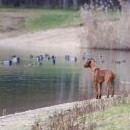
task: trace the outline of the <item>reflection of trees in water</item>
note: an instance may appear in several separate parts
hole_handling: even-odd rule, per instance
[[[9,72],[5,73],[5,78],[3,75],[0,82],[2,87],[0,89],[1,96],[0,94],[0,115],[2,112],[2,110],[6,108],[7,113],[13,113],[17,111],[24,111],[30,109],[34,109],[40,107],[48,106],[75,100],[77,96],[78,92],[79,78],[79,73],[77,73],[77,70],[75,71],[72,66],[65,68],[64,67],[58,68],[57,65],[55,66],[50,65],[49,67],[47,63],[47,69],[45,66],[26,68],[25,68],[24,72],[22,67],[21,70],[12,70],[12,68],[8,68],[12,71],[9,76]],[[25,70],[28,69],[30,70]]]
[[[26,103],[27,97],[27,93],[25,84],[24,80],[22,80],[20,79],[21,75],[19,78],[20,72],[19,74],[14,73],[13,75],[5,75],[1,76],[0,81],[0,87],[1,85],[0,90],[0,115],[2,115],[3,114],[3,110],[5,111],[6,109],[6,113],[4,113],[4,114],[8,114],[13,113],[18,110],[17,107],[18,105],[20,110],[21,109],[22,109],[22,106]],[[23,94],[24,92],[24,96]],[[20,107],[21,105],[21,108]]]
[[[62,73],[60,76],[60,78],[57,84],[58,88],[57,86],[57,92],[56,90],[57,94],[57,101],[55,102],[63,103],[61,102],[74,101],[76,97],[77,93],[78,94],[77,90],[78,91],[77,89],[79,84],[79,74],[75,74],[75,72],[65,74],[67,73]]]
[[[93,87],[92,78],[92,74],[88,68],[88,70],[84,69],[83,69],[81,73],[80,80],[79,88],[82,92],[82,94],[84,97],[85,98],[92,98],[93,94]]]

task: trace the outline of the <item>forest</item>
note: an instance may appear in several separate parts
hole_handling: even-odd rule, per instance
[[[69,8],[78,9],[78,8],[86,3],[88,5],[98,6],[102,6],[104,8],[112,8],[110,9],[116,8],[120,8],[121,4],[120,6],[120,3],[125,0],[0,0],[0,5],[2,6],[17,7],[35,8],[37,7],[52,8],[64,8],[62,9]]]

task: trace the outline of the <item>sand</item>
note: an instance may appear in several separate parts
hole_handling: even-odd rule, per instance
[[[33,51],[37,51],[46,52],[51,54],[52,52],[55,54],[59,55],[64,55],[63,51],[64,52],[71,54],[75,54],[80,52],[77,52],[77,48],[80,48],[80,36],[82,29],[83,28],[77,27],[69,27],[71,28],[66,28],[52,29],[46,31],[34,32],[23,34],[16,37],[13,37],[1,38],[0,43],[0,47],[13,48],[17,48],[17,50],[29,51],[29,50]]]

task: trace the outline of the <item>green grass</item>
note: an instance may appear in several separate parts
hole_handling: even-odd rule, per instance
[[[37,10],[32,10],[33,12],[32,16],[28,18],[27,23],[26,21],[26,26],[29,30],[33,30],[35,31],[40,30],[44,30],[48,29],[53,28],[65,27],[78,25],[82,22],[80,16],[80,11],[68,10],[64,10],[56,9],[52,10],[44,9],[35,9]],[[112,20],[119,19],[121,14],[120,13],[119,11],[113,11],[112,13],[112,11],[107,13],[103,12],[94,12],[94,16],[98,19],[100,20],[105,19],[105,20],[109,19]]]
[[[62,27],[65,27],[79,25],[81,21],[80,18],[80,11],[73,10],[69,10],[53,9],[41,9],[43,8],[37,9],[32,9],[16,8],[0,8],[0,12],[5,13],[10,13],[10,12],[14,14],[15,16],[15,14],[19,17],[20,14],[22,14],[22,18],[23,16],[25,20],[24,25],[25,30],[34,31],[50,29]],[[17,18],[16,19],[17,21]]]
[[[36,31],[50,29],[56,28],[69,27],[79,25],[82,21],[80,15],[80,11],[65,9],[67,10],[59,9],[44,9],[40,8],[34,9],[16,8],[7,8],[1,7],[0,10],[0,12],[5,13],[10,12],[14,14],[15,15],[16,13],[16,21],[18,20],[19,16],[22,17],[23,17],[24,20],[22,21],[25,21],[20,23],[23,25],[21,29],[31,31]],[[105,19],[119,19],[120,15],[121,14],[117,11],[112,11],[114,12],[107,12],[109,13],[101,12],[92,12],[94,13],[94,17],[100,20]],[[20,15],[21,13],[23,15],[21,16]],[[11,23],[11,18],[10,21]],[[18,18],[17,17],[18,15]]]
[[[94,102],[85,102],[85,107],[83,103],[82,105],[84,106],[78,106],[78,103],[72,110],[71,108],[69,112],[67,111],[55,112],[51,118],[50,117],[48,121],[48,125],[40,122],[38,124],[42,126],[40,127],[47,125],[46,127],[49,129],[53,129],[52,128],[55,130],[60,129],[64,129],[68,130],[70,128],[73,130],[129,130],[130,126],[130,108],[129,95],[127,98],[124,96],[122,97],[118,97],[113,100],[109,99],[103,100],[100,102],[100,100],[98,100]],[[114,106],[113,101],[115,102],[116,100],[116,104]],[[110,107],[109,104],[110,104],[111,104]],[[35,126],[37,127],[38,126],[34,125]],[[113,106],[112,108],[111,105]]]
[[[80,11],[65,9],[67,10],[59,9],[44,9],[40,8],[34,9],[16,8],[5,8],[1,7],[0,9],[0,13],[8,13],[8,15],[6,15],[2,17],[1,18],[2,23],[0,23],[0,28],[1,30],[5,30],[5,32],[8,32],[8,27],[13,27],[14,31],[38,31],[50,29],[68,27],[77,26],[81,24],[83,22],[80,15]],[[119,11],[112,11],[107,13],[103,12],[93,12],[95,18],[99,20],[112,20],[119,19],[121,14],[120,13]],[[10,23],[6,28],[5,24],[6,22],[8,25],[7,21],[10,21]],[[9,14],[10,12],[12,14]],[[15,18],[15,23],[14,21]],[[5,22],[4,21],[5,19]]]
[[[129,130],[130,126],[130,104],[124,104],[114,107],[108,109],[102,112],[96,112],[92,114],[91,113],[92,121],[93,122],[96,124],[94,130]]]
[[[65,27],[77,25],[80,23],[80,18],[79,13],[78,11],[66,10],[48,10],[42,9],[44,10],[36,10],[34,11],[32,16],[34,16],[29,18],[28,19],[26,23],[26,27],[30,30],[43,30],[53,28]]]
[[[123,104],[119,104],[121,105],[111,107],[103,111],[99,111],[87,114],[83,114],[83,116],[79,116],[77,119],[77,121],[79,125],[82,129],[82,126],[85,126],[85,128],[91,130],[91,129],[94,130],[129,130],[130,126],[130,103],[125,103]],[[77,130],[81,130],[80,128]]]

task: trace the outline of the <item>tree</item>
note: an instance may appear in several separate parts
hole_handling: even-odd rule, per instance
[[[58,0],[58,4],[61,9],[63,6],[63,0]]]
[[[78,0],[73,0],[73,8],[76,9],[78,8]]]
[[[121,3],[123,3],[127,1],[130,1],[130,0],[0,0],[0,4],[3,5],[13,6],[11,5],[15,6],[13,7],[22,6],[20,5],[27,7],[32,7],[41,6],[51,8],[59,7],[61,8],[65,8],[74,7],[72,8],[77,9],[79,6],[85,4],[83,3],[87,3],[89,5],[91,4],[97,6],[95,5],[101,6],[101,3],[104,7],[109,6],[109,8],[117,8],[121,7],[120,4]]]
[[[63,0],[63,7],[64,9],[68,7],[68,0]]]

